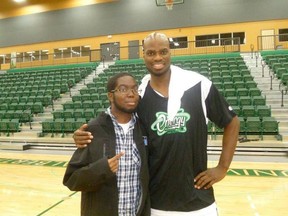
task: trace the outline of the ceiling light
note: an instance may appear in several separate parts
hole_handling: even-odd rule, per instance
[[[14,2],[18,3],[22,3],[27,1],[25,0],[14,0]]]

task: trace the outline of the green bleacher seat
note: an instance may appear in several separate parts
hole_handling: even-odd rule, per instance
[[[95,82],[89,82],[91,83],[87,83],[86,85],[88,89],[95,87],[96,87]],[[95,78],[94,77],[94,79],[95,79]],[[97,78],[96,77],[96,79],[97,79]]]
[[[0,110],[0,120],[4,118],[6,111],[7,110]]]
[[[19,103],[10,103],[8,106],[9,111],[10,110],[14,110],[12,111],[17,110],[18,104]]]
[[[222,70],[221,72],[221,76],[224,77],[229,77],[227,76],[231,77],[230,71],[228,70]]]
[[[95,116],[95,110],[92,108],[88,108],[90,109],[85,109],[83,112],[83,117],[87,120],[85,121],[89,121],[94,118],[95,118],[96,114]]]
[[[4,116],[5,119],[9,119],[10,120],[14,118],[14,110],[7,110]]]
[[[266,105],[259,105],[255,107],[255,111],[256,111],[258,117],[259,115],[260,119],[263,119],[263,117],[271,117],[271,108]]]
[[[104,101],[108,99],[107,93],[100,93],[99,96],[99,100],[100,100]]]
[[[92,103],[92,108],[95,110],[99,109],[97,108],[102,108],[103,107],[102,100],[93,100]]]
[[[257,116],[255,111],[255,107],[251,105],[244,105],[243,107],[242,105],[241,111],[242,109],[242,113],[241,113],[244,118],[246,119],[248,117],[255,117]]]
[[[64,132],[63,125],[64,119],[55,119],[53,123],[54,127],[52,128],[54,128],[54,132],[57,133],[62,133],[62,136],[64,136]]]
[[[64,118],[63,115],[63,110],[56,110],[52,112],[53,118],[53,119]]]
[[[242,110],[240,106],[235,105],[231,107],[233,108],[233,111],[237,114],[238,118],[240,116],[242,116]]]
[[[91,89],[90,87],[88,91],[90,95],[96,93],[97,93],[97,87],[92,87]]]
[[[232,80],[234,83],[239,81],[244,82],[243,77],[240,75],[234,75],[233,77],[232,75]]]
[[[238,116],[239,122],[240,120],[240,125],[239,134],[242,135],[246,135],[246,123],[244,118],[240,116]]]
[[[22,112],[19,120],[22,124],[23,123],[32,122],[33,121],[33,117],[31,111],[32,110],[26,110],[22,111],[19,112]]]
[[[83,118],[83,109],[81,108],[77,108],[79,109],[74,109],[73,114],[73,115],[75,119],[82,118]]]
[[[74,131],[81,127],[81,126],[87,122],[85,118],[77,118],[74,123]]]
[[[260,89],[258,88],[250,88],[249,91],[249,95],[253,97],[254,96],[261,96],[262,93]]]
[[[67,133],[71,133],[74,132],[74,127],[75,129],[74,125],[75,121],[74,118],[67,118],[63,123],[63,132]]]
[[[31,109],[32,113],[38,114],[39,113],[43,113],[44,111],[43,106],[41,102],[37,102],[33,103],[33,104]]]
[[[249,90],[246,88],[237,88],[236,92],[237,90],[237,94],[239,97],[244,96],[248,96],[249,94]]]
[[[102,101],[102,105],[104,108],[108,108],[110,106],[110,102],[107,98],[106,100]]]
[[[224,94],[225,97],[237,96],[237,91],[233,88],[229,89],[225,89]]]
[[[284,74],[288,72],[288,70],[285,69],[287,68],[280,67],[282,68],[278,68],[275,73],[276,73],[277,78],[280,79],[282,78],[282,74]]]
[[[261,96],[252,96],[252,102],[254,106],[262,105],[266,105],[266,98],[260,95]]]
[[[258,135],[262,138],[262,126],[261,121],[259,117],[247,117],[246,122],[246,132],[247,134]]]
[[[233,89],[234,87],[234,83],[231,81],[226,82],[222,82],[222,80],[220,81],[223,83],[223,87],[225,90],[228,89]]]
[[[11,119],[8,123],[8,136],[9,134],[10,133],[19,132],[20,130],[19,123],[19,119]]]
[[[52,96],[50,95],[44,95],[43,98],[42,105],[45,107],[52,104],[53,102]]]
[[[245,85],[248,89],[253,88],[257,88],[257,83],[253,80],[249,80],[251,81],[247,81],[246,80]]]
[[[249,96],[240,96],[239,98],[239,102],[240,106],[248,105],[252,105],[252,98]]]
[[[53,89],[52,91],[52,95],[51,95],[54,100],[58,99],[59,97],[60,99],[60,89]]]
[[[0,110],[6,111],[7,109],[8,111],[8,104],[0,104]]]
[[[246,88],[246,85],[244,81],[235,81],[234,84],[235,88],[238,88],[236,89],[241,88]]]
[[[82,109],[82,102],[80,101],[75,101],[73,104],[73,108],[76,109]]]
[[[89,88],[85,87],[81,89],[80,88],[80,93],[81,95],[85,94],[89,94]]]
[[[80,101],[81,103],[82,99],[82,96],[80,95],[74,95],[73,97],[72,95],[72,100],[73,102]]]
[[[214,84],[214,82],[222,82],[222,78],[219,74],[219,76],[213,76],[212,75],[211,80]],[[211,74],[210,75],[211,77]]]
[[[97,93],[93,93],[90,95],[90,99],[93,101],[100,99],[99,98],[99,94]]]
[[[223,85],[222,81],[218,82],[213,82],[213,83],[219,91],[220,88],[221,89],[223,89]]]
[[[232,82],[232,78],[229,74],[229,76],[222,76],[222,82],[225,82],[223,83],[228,82]]]
[[[282,74],[281,79],[281,84],[285,85],[283,86],[288,86],[288,73],[284,73],[286,74]]]
[[[251,81],[255,80],[254,79],[252,75],[251,77],[250,73],[249,75],[243,75],[243,78],[244,82]]]
[[[67,109],[63,111],[63,118],[66,120],[72,118],[74,119],[74,110],[72,109]]]
[[[81,95],[82,99],[82,102],[89,100],[91,100],[91,94],[89,93],[85,94],[87,93]]]
[[[263,117],[262,120],[262,128],[264,136],[266,134],[271,134],[278,135],[279,133],[279,122],[273,117]]]
[[[96,116],[97,116],[102,112],[104,112],[108,109],[106,108],[100,108],[96,110]]]
[[[26,110],[26,102],[19,102],[17,105],[16,109],[18,110],[22,110],[22,111]]]
[[[93,105],[91,100],[86,100],[82,102],[82,107],[84,110],[87,109],[93,108]]]
[[[9,128],[8,123],[10,120],[8,119],[1,119],[0,122],[0,132],[3,132],[8,133]]]
[[[72,101],[68,101],[63,104],[63,109],[65,110],[70,109],[74,109],[75,107],[75,103],[77,103]]]
[[[69,91],[69,87],[67,83],[61,83],[60,88],[60,92],[61,94],[65,93]]]
[[[230,106],[231,104],[232,108],[234,106],[238,106],[239,105],[239,101],[237,96],[230,96],[232,97],[227,97],[226,99]]]

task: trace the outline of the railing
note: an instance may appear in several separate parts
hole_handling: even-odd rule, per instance
[[[141,44],[137,47],[133,46],[134,51],[138,49],[137,55],[133,57],[129,56],[130,48],[132,48],[128,46],[122,47],[118,47],[112,51],[114,53],[103,53],[101,49],[90,50],[90,52],[85,56],[77,57],[73,57],[73,54],[60,57],[59,56],[55,57],[54,53],[43,56],[36,56],[36,60],[32,59],[22,59],[12,58],[5,62],[7,64],[2,64],[2,69],[19,68],[35,67],[52,65],[69,64],[88,62],[98,62],[110,60],[119,60],[138,59],[143,57],[143,48]],[[235,52],[240,52],[240,38],[227,38],[223,39],[214,39],[195,41],[179,42],[177,45],[173,44],[171,46],[171,56],[178,56],[206,54],[228,53]]]
[[[259,36],[257,38],[258,51],[269,50],[275,50],[284,49],[288,49],[288,34],[283,34],[279,35],[275,35]]]

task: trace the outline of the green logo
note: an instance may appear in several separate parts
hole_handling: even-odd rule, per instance
[[[158,132],[156,133],[160,136],[164,135],[164,134],[183,133],[187,132],[186,123],[190,118],[190,116],[189,114],[184,112],[184,109],[181,108],[176,115],[172,121],[168,120],[168,114],[164,112],[160,112],[156,113],[156,121],[151,125],[151,129]]]

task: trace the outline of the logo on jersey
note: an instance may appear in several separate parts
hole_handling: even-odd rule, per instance
[[[168,114],[164,112],[160,112],[156,113],[156,121],[151,125],[151,129],[154,131],[157,131],[157,133],[160,137],[161,136],[165,134],[182,133],[185,133],[187,130],[186,124],[189,119],[190,119],[190,115],[189,114],[184,112],[184,109],[181,108],[176,115],[172,121],[168,120]]]

